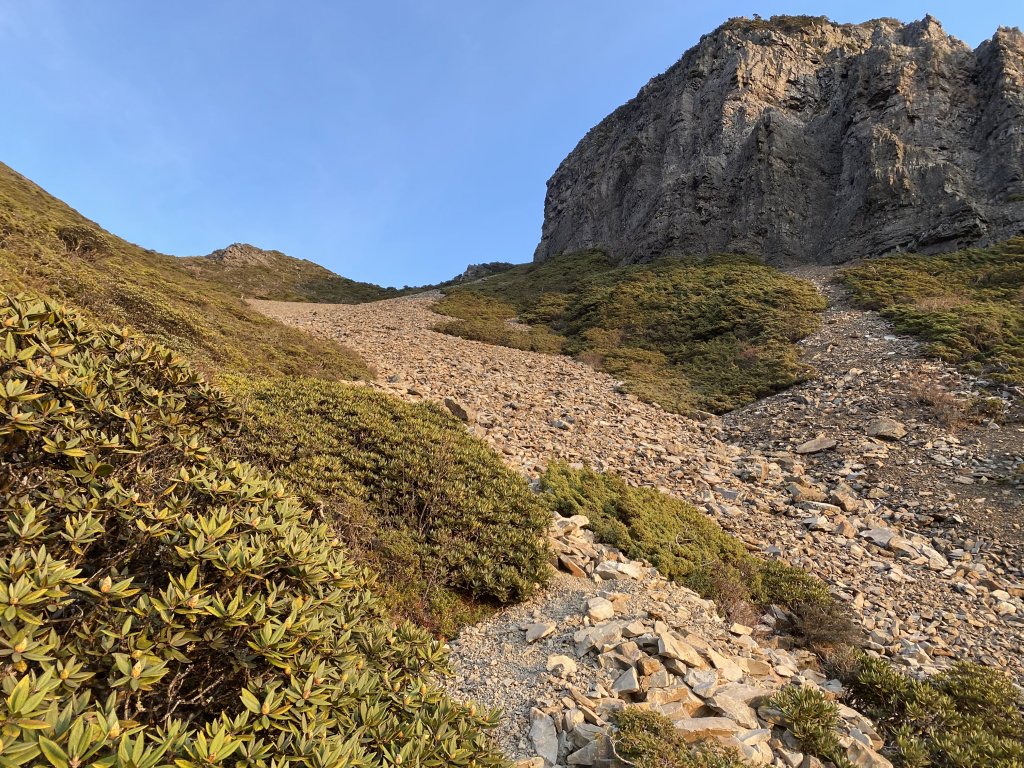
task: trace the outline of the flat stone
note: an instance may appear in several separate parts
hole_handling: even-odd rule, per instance
[[[611,618],[615,615],[615,608],[612,602],[602,597],[596,597],[587,601],[587,616],[593,622],[597,622],[604,621]]]
[[[681,702],[685,702],[691,704],[695,704],[697,709],[703,705],[703,699],[695,695],[691,689],[686,684],[679,684],[662,688],[648,690],[647,701],[653,706],[657,706]]]
[[[879,417],[869,422],[865,429],[866,435],[887,440],[899,440],[907,434],[905,426],[900,422],[888,417]]]
[[[526,629],[526,636],[525,638],[527,643],[533,643],[548,637],[554,633],[557,625],[553,622],[542,622],[528,625]]]
[[[685,676],[685,682],[696,694],[705,698],[711,695],[719,685],[719,680],[718,673],[712,669],[690,669]]]
[[[617,622],[609,622],[599,626],[582,629],[573,634],[573,638],[577,655],[582,656],[590,650],[596,648],[599,652],[610,646],[615,646],[621,641],[622,633],[622,626]]]
[[[538,708],[532,708],[530,716],[531,723],[529,733],[529,737],[536,755],[544,759],[545,766],[549,768],[557,763],[559,742],[555,724],[551,717]]]
[[[658,635],[658,654],[666,658],[679,660],[688,666],[697,668],[706,667],[706,663],[699,653],[689,644],[666,632]]]
[[[674,721],[674,725],[688,744],[712,738],[717,738],[733,736],[744,729],[732,720],[725,717],[704,717],[700,718],[687,718]]]
[[[568,755],[567,760],[567,765],[579,765],[590,766],[595,765],[601,756],[601,742],[596,739],[589,742],[584,746],[578,750]]]
[[[739,681],[743,676],[743,671],[736,663],[713,650],[708,650],[706,654],[709,660],[718,672],[720,676],[730,681]]]
[[[846,757],[855,768],[893,768],[893,764],[884,757],[856,739],[852,739],[846,750]]]
[[[707,700],[708,705],[745,728],[753,729],[758,728],[759,724],[756,714],[752,708],[742,701],[719,692],[714,695]]]
[[[634,693],[640,690],[640,681],[636,669],[631,667],[621,674],[615,681],[612,686],[612,690],[617,694]]]
[[[795,449],[796,453],[803,455],[806,454],[812,454],[835,448],[838,442],[835,439],[820,436],[811,440],[804,442]]]

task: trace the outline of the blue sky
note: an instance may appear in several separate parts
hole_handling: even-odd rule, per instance
[[[241,240],[316,261],[348,277],[391,285],[431,283],[454,275],[472,261],[528,261],[539,238],[546,179],[587,130],[729,16],[786,13],[824,14],[848,23],[885,15],[912,21],[931,11],[948,31],[975,46],[1001,25],[1024,26],[1024,2],[724,2],[561,0],[393,2],[185,0],[161,4],[121,0],[0,0],[0,77],[6,104],[0,127],[0,158],[111,231],[141,245],[177,255],[195,255]]]

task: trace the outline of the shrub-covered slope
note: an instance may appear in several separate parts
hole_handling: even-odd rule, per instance
[[[756,620],[758,613],[753,607],[764,608],[774,604],[790,612],[794,630],[810,644],[825,648],[854,642],[858,633],[820,580],[806,571],[776,560],[764,560],[749,553],[742,541],[723,530],[714,520],[683,501],[653,488],[630,486],[618,476],[553,463],[541,478],[544,501],[559,515],[585,514],[597,539],[620,550],[633,559],[647,560],[668,578],[689,587],[706,598],[716,600],[723,612],[740,622]]]
[[[452,291],[437,305],[437,311],[459,319],[438,326],[445,332],[480,341],[536,351],[571,354],[623,380],[630,391],[671,411],[688,412],[698,409],[722,413],[789,386],[806,374],[794,342],[813,331],[825,304],[812,285],[747,258],[727,256],[698,260],[665,259],[648,264],[618,267],[601,253],[587,252],[520,266]]]
[[[859,302],[891,319],[898,331],[919,336],[933,354],[1001,382],[1024,386],[1024,237],[1017,237],[987,249],[971,249],[938,256],[901,255],[874,260],[844,271],[844,278]]]
[[[229,458],[220,441],[235,429],[230,404],[172,352],[109,328],[92,326],[51,303],[0,299],[0,505],[7,523],[0,528],[0,643],[4,704],[0,709],[0,764],[137,768],[216,766],[287,767],[499,765],[483,736],[494,717],[451,702],[434,681],[445,662],[441,648],[421,628],[394,623],[374,594],[368,573],[353,566],[329,516],[303,507],[281,484],[259,470]]]
[[[252,373],[291,375],[303,374],[338,379],[366,378],[371,374],[359,356],[333,342],[320,340],[267,318],[246,306],[236,289],[192,276],[181,264],[181,260],[135,246],[110,234],[5,165],[0,164],[0,288],[8,292],[26,289],[74,304],[103,321],[129,325],[183,353],[208,373],[230,370]]]
[[[275,250],[263,250],[247,244],[235,244],[205,256],[181,258],[180,265],[198,277],[217,283],[232,293],[260,299],[328,303],[361,303],[400,296],[403,291],[351,280],[336,274],[313,262],[292,257]]]
[[[546,578],[548,569],[543,540],[551,515],[522,477],[504,465],[488,445],[468,435],[461,423],[439,408],[428,404],[408,404],[374,391],[324,381],[236,378],[227,383],[245,409],[242,445],[245,453],[289,482],[306,502],[326,511],[338,523],[349,548],[381,575],[381,587],[393,611],[448,635],[477,614],[473,605],[518,602]]]

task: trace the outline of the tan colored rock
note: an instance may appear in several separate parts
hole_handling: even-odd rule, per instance
[[[733,736],[744,729],[731,719],[724,717],[702,717],[698,718],[687,718],[673,721],[675,726],[687,743],[693,743],[711,738],[716,738]]]

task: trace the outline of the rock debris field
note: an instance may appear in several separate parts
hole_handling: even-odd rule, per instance
[[[354,348],[379,372],[375,386],[407,399],[444,402],[513,466],[534,478],[554,458],[615,472],[634,484],[656,487],[700,507],[763,557],[781,557],[818,575],[862,619],[871,648],[912,669],[929,673],[961,658],[994,664],[1024,681],[1024,574],[1021,570],[1024,432],[1012,393],[986,388],[986,396],[1003,398],[1011,416],[1001,422],[962,423],[950,404],[981,393],[979,382],[921,354],[916,342],[894,335],[878,315],[849,307],[828,270],[817,268],[800,271],[831,299],[820,330],[804,341],[805,358],[817,371],[806,383],[721,417],[690,419],[639,401],[622,390],[622,383],[572,359],[493,346],[436,333],[435,292],[356,306],[254,301],[264,314]],[[497,739],[508,754],[530,765],[597,765],[608,756],[604,714],[629,701],[651,701],[697,739],[709,735],[731,744],[754,764],[799,765],[804,758],[761,699],[786,681],[831,687],[798,652],[759,644],[745,627],[731,628],[699,597],[592,540],[583,520],[556,522],[550,536],[564,568],[543,593],[464,631],[452,644],[454,694],[506,711]],[[845,744],[858,765],[887,765],[871,726],[852,710],[844,712]]]

